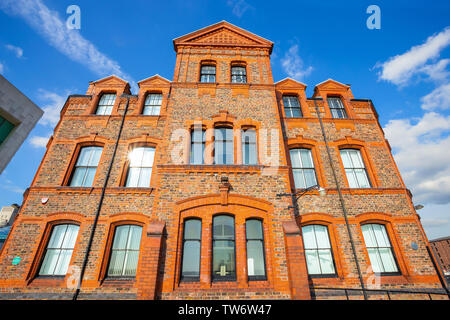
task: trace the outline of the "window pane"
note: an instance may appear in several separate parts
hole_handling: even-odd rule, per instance
[[[50,240],[48,246],[48,248],[61,248],[65,235],[68,226],[64,224],[65,225],[56,225],[53,229]]]
[[[319,225],[315,225],[314,228],[316,238],[317,242],[318,248],[331,248],[329,239],[328,234],[327,227],[325,226]]]
[[[302,227],[303,240],[304,242],[305,249],[313,249],[317,248],[317,245],[314,233],[314,226],[312,225],[308,225],[310,226],[306,226]]]
[[[372,267],[372,271],[376,273],[378,273],[383,272],[383,268],[380,257],[378,253],[378,249],[374,248],[368,248],[368,252],[370,261]]]
[[[62,244],[62,248],[74,248],[75,244],[75,243],[79,229],[79,226],[77,225],[68,225],[67,228],[63,243]]]
[[[91,155],[89,163],[89,166],[97,166],[99,162],[103,148],[101,147],[89,147],[90,151],[91,151]]]
[[[57,265],[56,265],[54,273],[54,275],[65,275],[67,271],[69,265],[73,250],[61,250]]]
[[[130,226],[127,225],[123,226],[118,226],[115,230],[114,240],[112,249],[125,249],[126,247],[128,236],[129,231],[129,227]]]
[[[142,168],[140,171],[140,175],[139,180],[138,187],[143,187],[147,188],[150,187],[151,176],[152,172],[152,168]]]
[[[359,186],[353,169],[347,169],[345,170],[347,178],[349,185],[350,188],[358,188]]]
[[[343,162],[344,168],[351,168],[353,167],[349,153],[349,151],[347,150],[341,149],[343,150],[340,150],[341,157]]]
[[[321,270],[322,274],[333,274],[335,273],[331,251],[332,250],[326,249],[324,250],[318,250],[319,257]]]
[[[182,276],[189,277],[196,277],[200,276],[200,241],[186,241],[184,244],[183,253]]]
[[[79,156],[77,161],[76,166],[87,166],[89,165],[89,161],[91,157],[93,149],[93,147],[84,147],[82,148],[81,148]]]
[[[254,219],[250,220],[247,220],[246,225],[246,235],[247,239],[262,239],[263,237],[262,222],[258,220]]]
[[[300,149],[300,154],[302,166],[304,168],[313,168],[314,166],[312,160],[311,150],[307,149]]]
[[[126,262],[123,272],[123,275],[126,276],[134,276],[136,273],[139,255],[139,251],[133,251],[135,250],[131,251],[127,251]]]
[[[185,240],[191,239],[195,239],[199,240],[201,237],[201,220],[191,219],[185,222],[184,236]]]
[[[291,149],[290,152],[291,159],[291,163],[293,168],[299,168],[301,167],[300,154],[300,149]]]
[[[51,249],[46,252],[39,274],[42,275],[52,275],[54,272],[59,256],[60,250],[58,249]]]
[[[113,276],[117,276],[122,274],[123,266],[125,258],[125,251],[115,251],[113,250],[111,254],[110,264],[109,266],[108,275]]]
[[[311,274],[321,274],[321,271],[319,263],[318,254],[316,250],[306,250],[305,252],[307,264],[308,273]]]
[[[295,188],[299,189],[303,189],[307,187],[306,186],[304,177],[304,173],[302,169],[294,169],[293,171]]]
[[[215,240],[213,248],[213,277],[215,278],[235,276],[235,262],[234,241],[227,241]]]
[[[139,250],[140,246],[142,230],[142,227],[140,226],[132,225],[131,227],[130,225],[129,236],[127,245],[127,249],[138,250]]]
[[[130,168],[128,174],[126,186],[129,187],[137,187],[140,173],[141,168]]]
[[[380,248],[379,251],[383,266],[384,266],[384,272],[396,272],[398,271],[392,252],[391,248]]]
[[[260,240],[248,240],[247,243],[247,260],[248,276],[264,276],[265,274],[264,254],[263,249],[263,242]]]
[[[144,150],[144,148],[138,147],[132,150],[129,156],[130,162],[130,166],[137,167],[137,166],[141,166]]]
[[[360,189],[361,188],[370,188],[370,186],[365,169],[354,169],[354,172]]]
[[[309,187],[313,186],[317,184],[316,180],[315,171],[314,169],[304,169],[304,174],[306,182],[306,183],[305,187]]]
[[[95,177],[96,169],[98,168],[94,167],[95,168],[90,167],[86,169],[86,174],[84,178],[84,180],[81,186],[84,187],[91,187],[93,183]]]

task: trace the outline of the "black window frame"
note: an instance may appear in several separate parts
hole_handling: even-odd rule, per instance
[[[205,63],[200,65],[200,73],[199,82],[204,83],[216,83],[217,79],[217,69],[215,64],[209,63]],[[206,67],[213,67],[214,69],[214,73],[209,73],[205,72],[204,68],[208,68]],[[214,81],[209,81],[210,77],[211,77],[214,76]],[[205,76],[207,80],[208,78],[208,81],[204,81],[205,77],[204,79]]]
[[[205,160],[206,140],[206,130],[202,128],[196,128],[194,127],[191,131],[190,136],[191,134],[190,141],[190,146],[189,163],[195,165],[201,165],[205,164]],[[201,163],[194,163],[193,161],[195,157],[194,154],[194,146],[197,145],[201,145],[202,147]],[[202,136],[202,141],[194,141],[194,132],[201,132]]]
[[[231,65],[231,71],[230,69],[231,77],[231,83],[243,84],[247,83],[247,69],[245,65],[237,64],[235,65]],[[244,74],[236,73],[235,72],[238,68],[242,70],[243,69],[244,70]],[[243,81],[235,81],[238,79],[243,79]]]
[[[201,218],[193,217],[189,217],[184,219],[183,224],[183,229],[182,248],[182,252],[180,270],[180,281],[183,282],[198,282],[200,281],[201,271],[201,250],[203,225],[202,220]],[[198,263],[199,263],[199,275],[197,276],[183,276],[183,264],[185,252],[185,245],[186,241],[198,241],[200,245],[200,255]],[[190,239],[186,240],[186,223],[192,220],[199,221],[200,223],[200,235],[199,239]]]
[[[250,281],[267,281],[267,272],[266,251],[265,243],[264,228],[264,223],[263,219],[252,217],[251,218],[247,218],[245,221],[245,226],[246,248],[246,256],[248,260],[248,241],[261,241],[262,245],[263,256],[264,270],[264,276],[259,275],[255,276],[252,276],[248,275],[248,266],[247,269],[247,280]],[[259,239],[249,239],[247,235],[247,222],[253,220],[257,221],[262,224],[261,225],[261,238]]]
[[[211,250],[212,257],[211,258],[211,278],[212,282],[233,282],[237,281],[237,273],[236,250],[236,220],[234,215],[227,214],[225,213],[220,213],[222,214],[217,214],[213,216],[212,223],[212,235],[211,239],[212,243]],[[229,275],[223,276],[222,275],[219,279],[214,273],[214,242],[217,241],[232,241],[234,244],[234,275],[230,276]],[[230,217],[233,219],[233,240],[216,240],[214,236],[214,219],[221,216],[225,216]]]
[[[348,114],[344,104],[342,100],[342,97],[333,95],[329,96],[327,96],[327,101],[330,111],[330,113],[333,119],[348,119]],[[334,104],[330,104],[329,99],[335,99],[340,102],[338,104],[342,107],[338,108],[336,108],[332,105]],[[341,116],[335,117],[333,110],[334,111],[335,109],[338,115],[340,110],[344,116],[345,117],[339,117]]]
[[[235,163],[234,150],[234,132],[232,127],[226,126],[218,126],[214,128],[214,146],[213,161],[214,165],[232,165]],[[217,151],[216,145],[217,143],[221,143],[223,152],[222,157],[223,162],[221,163],[217,163],[216,159]],[[227,148],[226,147],[227,143],[231,142],[232,157],[231,162],[232,163],[227,163],[226,160],[226,152]],[[221,130],[225,128],[225,136],[223,133],[220,141],[217,138],[217,131]],[[227,133],[226,135],[227,130],[231,130],[232,134],[232,136],[231,140],[227,140]]]
[[[302,118],[304,117],[298,95],[292,94],[286,94],[282,96],[282,100],[284,109],[284,111],[286,118]],[[292,106],[290,100],[290,99],[295,98],[297,102],[298,106]],[[294,116],[294,114],[293,110],[297,110],[298,108],[299,113],[299,117]],[[287,112],[287,111],[289,110],[290,111],[289,116]],[[289,101],[289,103],[286,102]]]

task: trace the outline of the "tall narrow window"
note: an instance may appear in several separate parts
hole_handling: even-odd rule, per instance
[[[327,227],[322,225],[309,225],[302,228],[303,239],[305,248],[305,254],[307,262],[308,273],[312,275],[318,275],[335,274],[335,270],[329,237]]]
[[[341,149],[340,152],[343,163],[350,188],[371,188],[367,173],[361,154],[360,150],[354,149]]]
[[[364,239],[368,252],[372,268],[374,273],[397,273],[398,269],[396,264],[389,239],[386,230],[385,226],[380,224],[366,224],[361,226],[362,230]]]
[[[216,67],[213,65],[202,65],[201,67],[200,78],[200,82],[211,83],[217,82],[216,81]]]
[[[344,105],[339,97],[328,97],[327,99],[330,110],[331,113],[333,118],[344,119],[348,118],[347,117],[347,116]]]
[[[200,270],[201,248],[201,220],[197,219],[187,219],[184,224],[183,251],[183,255],[181,277],[182,280],[193,281],[198,281],[200,278]]]
[[[127,179],[126,183],[126,187],[150,187],[150,183],[154,158],[155,148],[151,147],[135,147],[131,152],[129,158],[129,166]]]
[[[91,187],[94,179],[97,168],[103,148],[95,146],[81,148],[70,183],[70,186],[75,187]]]
[[[213,217],[213,272],[212,276],[213,280],[236,280],[235,246],[235,241],[234,218],[226,215],[221,215]]]
[[[110,115],[116,98],[116,94],[102,94],[102,95],[98,103],[97,109],[96,112],[97,115]]]
[[[234,83],[246,83],[247,81],[246,69],[245,66],[232,66],[231,69],[231,82]]]
[[[242,130],[242,154],[243,164],[248,165],[253,165],[257,164],[257,143],[256,130],[254,129],[248,129],[246,130]]]
[[[72,255],[79,229],[79,225],[67,224],[61,224],[53,227],[51,235],[46,250],[43,261],[40,268],[39,275],[48,276],[62,276],[66,274]]]
[[[303,117],[298,98],[297,96],[283,96],[283,103],[286,117],[291,118],[299,118]]]
[[[1,116],[0,117],[0,145],[2,144],[5,139],[6,141],[6,139],[9,134],[14,128],[15,127],[14,124],[9,121]]]
[[[144,103],[143,114],[144,115],[159,115],[162,102],[162,94],[152,93],[147,95]]]
[[[310,149],[291,149],[290,152],[291,161],[294,179],[295,187],[297,189],[304,189],[316,185],[317,183],[314,165],[312,154]]]
[[[205,130],[197,129],[195,129],[191,131],[191,142],[190,159],[190,163],[193,164],[204,164],[204,158],[206,135]]]
[[[215,164],[234,164],[233,141],[233,129],[229,128],[216,128],[215,131],[214,156]]]
[[[266,278],[265,259],[264,248],[263,225],[261,220],[255,219],[250,219],[246,221],[246,230],[247,252],[247,260],[248,280],[265,280]]]
[[[138,262],[142,230],[142,226],[130,225],[122,225],[115,228],[114,238],[111,253],[108,271],[108,276],[135,276]]]

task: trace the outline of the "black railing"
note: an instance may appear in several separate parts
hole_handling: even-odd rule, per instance
[[[433,295],[445,296],[450,299],[450,295],[446,292],[428,291],[417,290],[417,291],[408,290],[400,289],[369,289],[347,288],[318,287],[314,287],[310,289],[314,294],[314,298],[321,297],[315,295],[314,291],[321,290],[336,291],[340,291],[344,293],[346,300],[350,300],[350,295],[358,295],[354,292],[360,292],[362,297],[364,295],[364,291],[369,299],[371,295],[378,295],[382,294],[386,295],[388,300],[392,300],[393,296],[398,294],[409,295],[417,295],[416,298],[419,295],[423,295],[427,296],[429,300],[433,300]],[[424,298],[420,300],[425,300]]]

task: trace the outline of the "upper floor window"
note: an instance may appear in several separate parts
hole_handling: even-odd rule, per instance
[[[247,268],[248,276],[249,280],[265,280],[266,276],[265,259],[264,248],[263,225],[261,220],[255,219],[248,219],[246,222],[246,231],[247,253]]]
[[[143,114],[144,115],[159,115],[162,102],[162,94],[155,93],[151,93],[146,96],[146,98],[144,103]]]
[[[0,117],[0,145],[2,144],[5,139],[6,139],[10,132],[14,129],[15,125],[6,119],[1,116]]]
[[[97,109],[96,112],[97,115],[110,115],[112,112],[116,97],[116,94],[110,93],[105,93],[104,95],[103,93],[98,103]]]
[[[303,238],[305,249],[305,253],[307,264],[308,273],[311,275],[335,274],[335,269],[327,227],[322,225],[310,225],[302,227]]]
[[[216,67],[213,65],[202,65],[201,67],[200,78],[200,82],[213,83],[217,82],[216,81]]]
[[[191,131],[191,142],[190,159],[190,163],[193,164],[204,164],[205,140],[206,142],[205,136],[206,138],[206,131],[201,129],[195,129]]]
[[[233,128],[215,128],[214,147],[214,158],[215,164],[233,164],[234,160],[233,145]]]
[[[49,241],[47,245],[43,261],[40,268],[39,275],[50,276],[62,276],[66,274],[72,255],[79,229],[79,225],[69,224],[61,224],[53,227]]]
[[[290,149],[290,155],[293,173],[295,186],[296,189],[304,189],[316,185],[317,183],[314,164],[312,156],[312,153],[310,149]]]
[[[396,264],[389,239],[386,230],[385,226],[381,224],[365,224],[361,226],[363,234],[364,240],[367,248],[371,265],[374,273],[397,273],[398,269]]]
[[[287,96],[283,96],[283,103],[286,117],[291,118],[299,118],[303,117],[302,111],[301,110],[299,101],[297,96],[293,96],[285,95]]]
[[[103,148],[96,146],[91,146],[87,147],[82,147],[79,154],[71,180],[70,186],[75,187],[91,187],[94,179]]]
[[[370,188],[371,186],[367,174],[366,170],[361,154],[360,150],[356,149],[341,149],[340,152],[349,185],[350,188]]]
[[[212,276],[213,280],[235,280],[236,278],[235,244],[235,234],[234,217],[226,215],[218,215],[213,218],[213,253]]]
[[[347,117],[347,116],[344,105],[339,97],[327,97],[327,99],[331,114],[333,118],[344,119],[348,118]]]
[[[129,165],[127,178],[126,183],[126,187],[150,187],[150,183],[151,179],[152,169],[154,158],[155,148],[151,147],[135,147],[131,152],[129,158]]]
[[[201,248],[201,228],[202,224],[200,219],[187,219],[184,224],[183,247],[183,255],[182,264],[181,279],[183,280],[198,281],[200,278],[200,270]]]
[[[257,163],[257,143],[256,130],[254,129],[249,129],[245,130],[242,130],[242,154],[243,164],[246,165],[256,165]]]
[[[108,276],[135,276],[137,268],[141,238],[142,230],[142,226],[132,225],[122,225],[115,228],[114,240],[112,245],[109,265],[108,272]]]
[[[247,77],[246,70],[245,66],[232,66],[231,69],[231,82],[234,83],[247,83]]]

